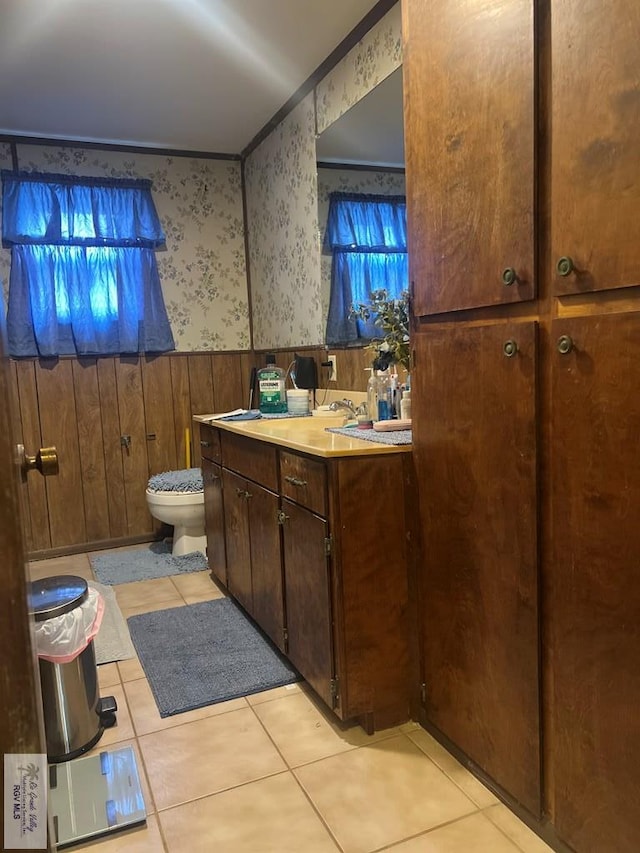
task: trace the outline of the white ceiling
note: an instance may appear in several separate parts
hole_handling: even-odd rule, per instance
[[[0,0],[0,133],[159,147],[238,155],[273,116],[375,5],[378,0]]]

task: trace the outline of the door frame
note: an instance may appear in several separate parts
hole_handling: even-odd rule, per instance
[[[11,363],[7,353],[3,302],[0,298],[0,551],[3,555],[2,582],[0,586],[0,647],[3,651],[0,669],[0,744],[2,755],[15,753],[42,754],[46,752],[39,674],[34,642],[34,620],[29,614],[27,599],[27,585],[26,544],[23,530],[20,497],[20,470],[18,465],[16,447],[18,437],[15,432],[17,403],[11,373]],[[2,813],[0,833],[4,838],[4,813]]]

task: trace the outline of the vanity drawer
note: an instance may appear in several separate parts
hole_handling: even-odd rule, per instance
[[[219,430],[206,424],[200,424],[200,452],[202,457],[214,462],[220,463],[221,457],[220,435]]]
[[[327,474],[325,462],[316,460],[290,452],[280,450],[281,494],[321,516],[326,517],[327,513]]]
[[[277,455],[276,447],[261,441],[225,432],[221,434],[222,462],[223,466],[261,485],[274,492],[278,492],[278,478]]]

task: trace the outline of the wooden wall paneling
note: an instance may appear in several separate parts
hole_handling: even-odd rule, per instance
[[[169,358],[162,356],[142,356],[142,380],[144,403],[146,440],[149,469],[149,474],[153,474],[177,469],[176,437],[174,427],[174,417],[171,372],[171,364]]]
[[[240,369],[242,396],[240,406],[246,409],[249,405],[249,398],[251,371],[254,366],[257,367],[255,353],[252,351],[248,352],[244,352],[239,355],[240,361]],[[257,409],[257,392],[254,386],[253,407]],[[215,389],[215,373],[216,369],[214,356],[214,391]]]
[[[117,393],[121,435],[130,436],[129,446],[120,446],[123,465],[128,535],[140,535],[151,532],[153,528],[152,517],[148,511],[145,492],[149,474],[145,422],[141,364],[138,356],[124,356],[115,360]]]
[[[43,446],[57,446],[60,473],[46,478],[47,500],[52,548],[87,542],[78,434],[77,417],[71,360],[65,359],[58,360],[42,359],[35,363],[35,368]]]
[[[86,526],[86,534],[88,541],[109,540],[110,532],[104,449],[103,430],[97,367],[97,359],[83,359],[71,360],[73,383],[76,405],[78,445]]]
[[[193,428],[189,384],[189,374],[187,358],[179,356],[170,356],[171,386],[172,384],[173,402],[174,430],[176,445],[176,466],[178,470],[184,469],[186,462],[186,445],[185,432],[187,428],[192,432]]]
[[[97,362],[97,370],[102,422],[103,448],[106,476],[107,498],[110,532],[111,538],[119,538],[127,536],[127,523],[123,460],[120,442],[120,419],[115,366],[116,358],[100,358]]]
[[[18,385],[20,417],[22,432],[22,441],[28,454],[34,455],[42,445],[37,389],[35,375],[35,366],[33,361],[17,361],[15,366]],[[29,551],[45,550],[51,547],[51,542],[45,480],[42,476],[27,476],[26,485],[28,497],[30,537],[27,541]]]
[[[219,353],[212,356],[214,392],[214,411],[219,412],[229,411],[239,407],[246,408],[248,401],[248,388],[250,369],[249,367],[245,378],[246,394],[243,389],[243,368],[241,358],[236,354]]]
[[[200,414],[211,413],[215,411],[214,398],[214,384],[212,368],[212,355],[206,354],[188,355],[188,363],[190,398],[190,408],[189,425],[191,445],[191,467],[201,467],[201,457],[199,437],[199,431],[195,429],[191,419],[194,414]]]

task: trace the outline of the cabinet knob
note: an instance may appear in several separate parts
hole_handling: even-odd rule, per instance
[[[574,347],[573,341],[571,337],[567,335],[563,335],[558,338],[556,346],[559,353],[565,355],[571,352]]]
[[[564,257],[559,258],[556,264],[556,270],[559,275],[565,277],[575,270],[575,266],[573,261],[571,257],[567,256],[562,256]]]
[[[277,520],[278,524],[282,525],[286,522],[285,521],[289,519],[289,516],[282,510],[278,510],[277,515]]]
[[[200,440],[200,446],[206,448],[210,447],[211,445],[210,441]]]
[[[511,358],[515,356],[518,352],[518,347],[517,343],[514,339],[510,339],[505,341],[503,345],[503,353],[505,357]]]
[[[517,274],[515,268],[508,267],[503,270],[502,277],[502,281],[505,286],[510,286],[514,284],[517,280]]]

